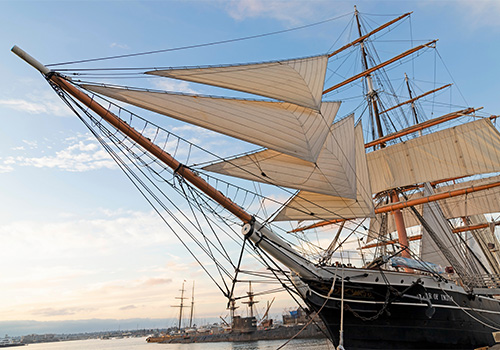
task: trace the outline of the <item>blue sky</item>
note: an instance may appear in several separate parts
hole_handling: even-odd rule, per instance
[[[500,1],[452,1],[275,1],[253,0],[229,1],[48,1],[0,0],[0,74],[0,113],[2,124],[0,131],[0,250],[0,321],[21,320],[54,321],[100,318],[122,319],[171,317],[175,311],[170,308],[184,279],[205,286],[197,292],[199,318],[224,315],[224,300],[144,201],[77,119],[65,107],[37,72],[10,52],[12,45],[18,45],[45,64],[155,50],[231,39],[283,30],[351,13],[355,3],[362,14],[382,14],[390,16],[369,16],[371,23],[382,23],[412,10],[411,27],[415,40],[438,39],[438,52],[447,66],[440,66],[443,73],[451,72],[446,81],[456,83],[449,96],[462,105],[483,106],[486,113],[495,114],[500,111],[500,96],[498,90],[500,42]],[[123,64],[141,66],[170,66],[239,63],[308,56],[328,51],[348,22],[349,16],[324,25],[274,36],[193,50],[186,50],[128,60]],[[284,300],[276,304],[276,313],[293,302]],[[96,64],[102,66],[122,64],[121,60]],[[193,89],[188,83],[175,86],[184,91]],[[347,38],[341,38],[335,48],[347,42]]]

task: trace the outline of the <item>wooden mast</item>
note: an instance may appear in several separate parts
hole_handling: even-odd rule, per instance
[[[373,113],[372,117],[374,118],[377,126],[378,137],[380,138],[383,137],[383,132],[377,103],[378,97],[376,91],[374,90],[371,75],[369,72],[365,77],[367,82],[368,90],[367,95],[371,105]],[[361,49],[363,65],[366,73],[369,70],[367,56],[363,41],[361,41],[360,47]],[[358,30],[359,36],[362,37],[362,33],[361,26],[359,18],[359,13],[355,5],[355,14]]]
[[[368,92],[367,95],[372,107],[373,117],[377,126],[378,137],[381,138],[384,136],[378,107],[378,97],[377,93],[374,89],[372,79],[369,72],[366,76],[366,80],[368,88]],[[410,258],[409,245],[404,220],[401,212],[399,209],[393,211],[394,218],[396,223],[398,237],[400,245],[404,248],[400,255],[405,258]],[[370,71],[368,65],[367,54],[362,40],[361,42],[361,47],[363,63],[366,72]],[[355,5],[355,14],[359,36],[362,36],[361,24],[359,18],[359,13]],[[392,202],[399,202],[399,195],[396,191],[392,191],[390,196]],[[385,147],[385,143],[380,143],[380,147]],[[404,269],[409,272],[411,270],[406,268]]]

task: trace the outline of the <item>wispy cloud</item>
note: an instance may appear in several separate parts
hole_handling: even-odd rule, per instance
[[[33,315],[46,317],[61,316],[75,315],[83,311],[89,311],[88,309],[80,308],[76,308],[70,307],[68,308],[46,308],[36,309],[32,311]]]
[[[109,46],[112,48],[126,49],[127,50],[131,48],[128,45],[124,44],[122,44],[114,42],[115,43],[113,43]]]
[[[457,10],[463,13],[464,19],[464,23],[478,28],[483,27],[500,27],[500,22],[497,20],[500,15],[500,2],[497,0],[481,0],[475,1],[465,0],[453,1],[453,5]]]
[[[35,91],[22,99],[16,98],[6,98],[0,99],[0,105],[14,110],[31,114],[48,114],[58,116],[69,116],[71,113],[62,101],[53,93],[42,93]]]
[[[315,1],[313,7],[309,1],[292,1],[274,0],[270,1],[266,0],[242,0],[240,1],[232,1],[227,3],[226,8],[230,16],[237,20],[243,20],[249,18],[256,18],[258,17],[275,19],[286,23],[289,25],[296,25],[304,22],[313,20],[324,14],[332,11],[332,5],[331,1],[323,1],[319,0]],[[336,11],[340,5],[336,4]]]
[[[39,157],[10,156],[0,160],[0,172],[12,171],[14,166],[18,166],[44,168],[56,168],[62,170],[74,172],[81,172],[105,168],[110,169],[116,168],[116,164],[109,155],[90,135],[81,134],[74,137],[68,138],[64,140],[63,144],[69,144],[66,148],[55,152],[51,155],[47,155]],[[38,143],[24,140],[22,141],[32,149],[38,148]],[[16,150],[24,150],[21,146]],[[44,151],[51,150],[48,146]]]

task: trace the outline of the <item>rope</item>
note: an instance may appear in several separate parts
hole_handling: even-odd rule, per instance
[[[296,338],[302,331],[314,321],[314,318],[310,318],[310,319],[297,333],[276,349],[277,350],[279,350],[285,346],[292,340]],[[335,285],[336,281],[336,278],[333,278],[333,282],[331,287],[324,302],[320,308],[317,312],[317,314],[319,314],[327,303],[330,296],[334,290]],[[338,265],[336,268],[335,275],[338,269]]]
[[[268,33],[253,35],[245,37],[218,41],[201,44],[190,45],[174,48],[165,49],[129,54],[120,55],[97,58],[56,63],[46,65],[46,67],[68,65],[73,64],[107,60],[123,58],[140,56],[160,53],[176,51],[218,45],[253,39],[260,38],[273,35],[280,34],[303,29],[315,26],[339,19],[351,14],[349,13],[343,15],[331,18],[310,24],[288,29]]]

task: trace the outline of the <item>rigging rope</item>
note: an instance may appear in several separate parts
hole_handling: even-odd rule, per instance
[[[64,62],[59,63],[47,64],[46,67],[60,66],[74,64],[91,62],[133,57],[176,51],[224,44],[270,36],[289,32],[303,29],[319,25],[346,17],[352,13],[348,13],[343,15],[342,15],[317,22],[293,28],[281,30],[273,32],[248,36],[239,38],[223,40],[201,44],[190,45],[174,48],[165,49],[149,51],[138,53],[111,56],[81,60]]]

